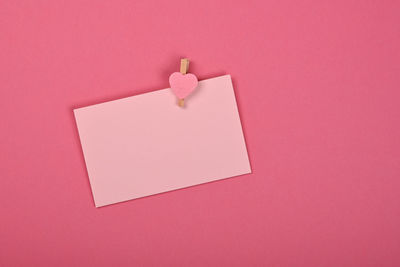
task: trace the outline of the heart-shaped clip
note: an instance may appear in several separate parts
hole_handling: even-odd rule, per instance
[[[189,66],[189,60],[185,58],[186,59],[181,59],[181,61],[180,72],[175,72],[170,75],[169,80],[170,86],[174,94],[177,96],[178,100],[178,104],[180,107],[184,107],[184,99],[191,93],[192,93],[197,86],[198,85],[198,81],[197,77],[193,74],[187,74],[187,73]]]

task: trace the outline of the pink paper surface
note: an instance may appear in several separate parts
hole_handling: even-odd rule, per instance
[[[97,266],[156,266],[225,267],[248,266],[311,267],[400,266],[400,68],[400,1],[315,0],[183,1],[139,1],[125,0],[103,1],[81,0],[0,0],[0,266]],[[78,108],[169,87],[168,76],[179,69],[180,58],[190,58],[190,71],[201,80],[231,73],[252,170],[250,174],[95,209],[77,128],[72,110]]]
[[[251,172],[230,75],[200,81],[196,89],[196,93],[187,99],[185,108],[177,107],[176,97],[169,88],[74,110],[95,203],[97,207],[221,179]]]

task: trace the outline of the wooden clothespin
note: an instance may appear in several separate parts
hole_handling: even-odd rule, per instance
[[[170,85],[173,92],[178,98],[178,105],[183,108],[185,104],[185,98],[191,94],[198,84],[198,79],[194,74],[188,73],[189,65],[189,60],[186,58],[181,59],[180,72],[175,72],[170,75],[169,80]]]
[[[188,72],[189,68],[189,60],[187,58],[183,58],[182,60],[181,58],[180,72],[184,75]],[[184,98],[178,100],[178,104],[180,107],[184,107]]]
[[[187,58],[183,58],[182,60],[181,58],[180,72],[185,75],[188,71],[189,67],[189,60]]]

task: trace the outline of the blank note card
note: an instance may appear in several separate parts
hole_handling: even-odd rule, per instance
[[[176,98],[169,88],[113,101],[76,109],[74,111],[90,182],[96,207],[142,197],[239,175],[250,173],[251,170],[230,75],[200,81],[197,90],[185,100],[185,108],[180,108],[176,103]]]

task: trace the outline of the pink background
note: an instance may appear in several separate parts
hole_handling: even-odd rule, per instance
[[[0,266],[352,266],[400,266],[400,261],[400,51],[400,3],[396,1],[187,1],[3,1],[0,5]],[[232,75],[253,170],[253,174],[96,209],[93,203],[72,109],[78,107],[168,87],[168,75],[179,70],[179,59],[182,55],[191,58],[190,70],[203,79],[228,73]]]

